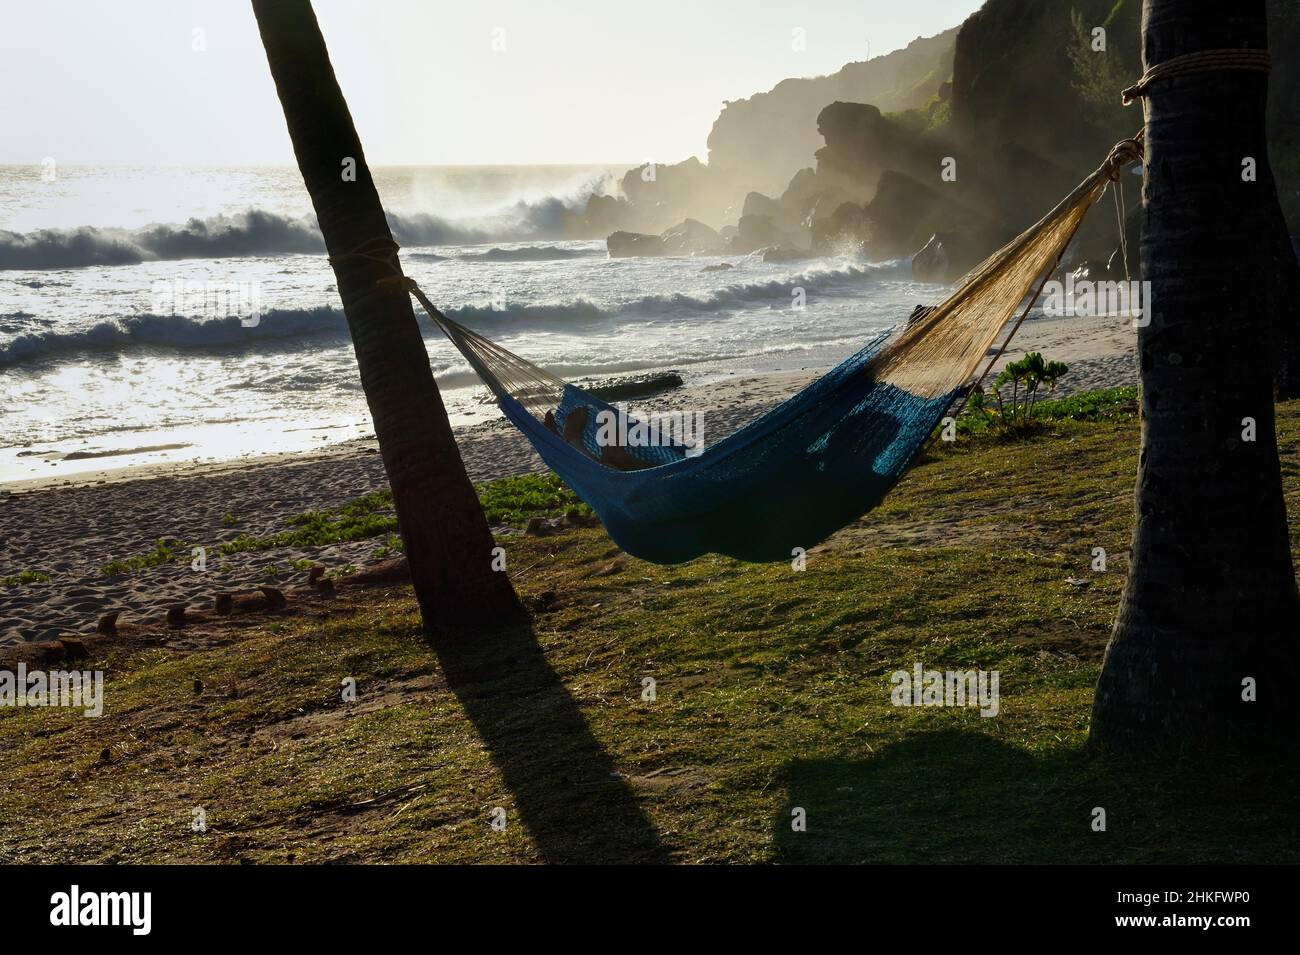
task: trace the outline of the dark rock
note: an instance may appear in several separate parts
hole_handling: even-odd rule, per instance
[[[63,655],[66,660],[83,660],[89,657],[88,651],[84,643],[80,638],[69,636],[60,637],[59,643],[61,643],[63,648]]]
[[[695,219],[687,219],[667,230],[661,236],[666,255],[675,256],[685,256],[721,254],[725,251],[725,244],[720,234],[709,226]]]
[[[798,170],[791,178],[779,200],[781,208],[801,208],[813,199],[823,188],[815,169],[806,167]]]
[[[117,622],[120,612],[118,611],[112,611],[102,615],[98,620],[96,628],[97,632],[106,636],[113,637],[117,635]]]
[[[784,235],[770,215],[746,214],[741,217],[738,224],[738,235],[732,240],[731,247],[734,252],[743,254],[779,245],[782,241]]]
[[[612,258],[643,256],[661,256],[666,254],[663,242],[658,235],[618,231],[609,235],[606,240],[608,254]]]
[[[947,282],[950,271],[950,259],[943,240],[937,232],[912,256],[912,273],[915,280],[923,282]]]
[[[606,235],[621,228],[631,217],[630,205],[626,199],[603,195],[591,195],[588,200],[585,211],[586,229],[591,235]]]
[[[282,609],[288,604],[282,591],[276,588],[268,586],[260,586],[259,589],[265,598],[268,610],[277,610]]]
[[[233,609],[233,594],[224,592],[215,594],[214,601],[214,608],[216,613],[220,615],[228,615],[232,613]]]
[[[875,198],[866,207],[862,227],[867,249],[873,258],[896,258],[910,255],[928,241],[929,237],[940,230],[941,225],[950,225],[958,212],[938,191],[905,174],[890,170],[882,174]]]
[[[348,578],[350,584],[404,583],[410,580],[409,566],[406,557],[402,556],[368,566],[359,570]]]
[[[723,254],[726,250],[724,241],[717,231],[696,219],[686,219],[657,236],[640,233],[615,232],[606,239],[609,257],[658,256],[672,256],[677,257],[712,254]]]
[[[976,250],[958,233],[938,232],[931,236],[924,246],[912,256],[913,279],[923,282],[946,283],[954,282],[967,272],[982,249]]]
[[[954,151],[885,115],[874,105],[836,101],[827,107],[818,115],[818,126],[827,144],[816,153],[818,192],[833,188],[841,189],[852,199],[860,203],[873,200],[882,176],[890,169],[918,177],[932,177],[935,183],[939,182],[942,158]]]
[[[166,616],[166,622],[168,627],[172,629],[180,629],[185,627],[187,623],[186,614],[186,606],[182,604],[168,608]]]
[[[585,391],[603,400],[611,402],[636,398],[659,393],[683,386],[683,380],[679,372],[673,371],[666,371],[599,380],[583,387]]]
[[[593,576],[598,577],[606,577],[620,572],[626,568],[627,564],[627,558],[622,555],[616,557],[603,566],[598,570],[594,572]]]
[[[691,157],[677,164],[644,164],[628,171],[621,181],[621,191],[630,204],[630,217],[624,227],[647,231],[664,229],[687,216],[695,216],[708,221],[721,222],[736,215],[728,211],[739,199],[736,180],[719,176],[716,170]]]
[[[812,248],[821,254],[855,252],[861,250],[866,244],[868,237],[868,218],[864,207],[851,202],[843,202],[833,214],[816,222],[812,230]]]
[[[854,199],[846,190],[832,186],[812,195],[802,214],[802,221],[805,227],[815,231],[817,226],[836,216],[845,204],[855,204]]]
[[[746,197],[743,205],[742,216],[758,216],[776,220],[782,216],[782,207],[779,201],[757,192],[749,192]]]

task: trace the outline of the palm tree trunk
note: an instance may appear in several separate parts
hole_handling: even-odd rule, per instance
[[[1091,743],[1105,749],[1229,748],[1291,738],[1296,722],[1300,605],[1291,558],[1274,428],[1268,297],[1274,259],[1272,229],[1276,203],[1270,176],[1243,182],[1243,157],[1267,164],[1264,118],[1267,78],[1259,72],[1221,71],[1157,81],[1147,94],[1145,213],[1142,248],[1143,276],[1152,282],[1152,321],[1139,332],[1143,424],[1131,568],[1097,688],[1092,712]],[[1214,48],[1267,48],[1264,0],[1146,0],[1143,22],[1144,62],[1148,67],[1180,55]],[[1242,439],[1247,418],[1254,420],[1254,441]],[[1255,702],[1246,700],[1253,680]]]
[[[299,166],[329,252],[355,350],[360,375],[393,494],[412,580],[427,631],[479,629],[517,618],[522,612],[506,574],[492,570],[493,539],[464,467],[436,384],[408,294],[394,283],[380,283],[394,275],[394,265],[346,255],[369,242],[392,239],[380,200],[309,0],[253,0],[253,7]],[[348,161],[355,163],[355,180],[343,175]]]
[[[1300,398],[1300,265],[1282,211],[1278,208],[1272,233],[1274,240],[1273,286],[1270,307],[1274,320],[1276,340],[1273,347],[1276,355],[1275,383],[1277,400],[1289,400]]]

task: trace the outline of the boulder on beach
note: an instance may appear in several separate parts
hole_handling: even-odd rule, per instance
[[[840,253],[851,250],[856,251],[864,247],[869,235],[868,219],[864,207],[852,202],[843,202],[836,209],[833,214],[815,222],[812,229],[812,249],[820,253]]]
[[[811,203],[820,192],[825,188],[818,178],[817,172],[812,168],[803,168],[794,175],[780,198],[779,203],[782,208],[801,208]]]
[[[665,254],[662,241],[659,236],[646,234],[621,231],[617,231],[607,237],[607,250],[610,258],[644,256],[661,256]]]
[[[657,236],[647,234],[618,231],[607,237],[607,249],[610,257],[657,256],[672,256],[677,257],[701,255],[724,254],[727,250],[725,241],[717,231],[696,219],[686,219]]]
[[[814,256],[809,250],[787,246],[767,249],[763,254],[763,262],[786,262],[803,260]]]
[[[895,258],[910,255],[927,242],[928,238],[944,226],[949,226],[954,215],[954,207],[935,189],[906,174],[890,170],[882,174],[876,195],[865,208],[864,238],[872,258]]]
[[[606,379],[584,386],[584,390],[597,397],[610,402],[642,397],[681,387],[684,381],[678,371],[664,371]]]
[[[913,278],[918,281],[942,283],[950,280],[951,262],[944,235],[936,232],[919,251],[912,256],[912,268]]]
[[[782,208],[780,202],[758,192],[751,192],[745,198],[742,210],[742,216],[761,216],[775,220],[782,215]]]
[[[779,245],[782,241],[782,233],[770,215],[746,214],[741,217],[738,224],[738,233],[731,243],[732,251],[743,254]]]
[[[696,219],[686,219],[667,230],[660,235],[668,256],[687,256],[713,254],[722,254],[725,250],[725,242],[717,231]]]

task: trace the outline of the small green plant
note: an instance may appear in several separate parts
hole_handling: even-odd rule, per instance
[[[1053,423],[1094,421],[1131,418],[1137,415],[1138,390],[1134,387],[1123,387],[1074,394],[1064,398],[1041,398],[1033,405],[1033,429],[1042,429]],[[963,435],[995,435],[1002,438],[1027,436],[1029,428],[1013,429],[1005,426],[996,406],[986,392],[972,391],[957,421],[957,432]]]
[[[33,583],[48,582],[51,578],[49,574],[43,572],[31,570],[24,570],[15,575],[0,577],[0,586],[7,587],[14,587]]]
[[[1060,378],[1068,372],[1068,366],[1062,362],[1045,360],[1040,352],[1030,352],[1017,361],[1007,364],[991,386],[991,391],[997,403],[997,417],[1003,426],[1011,429],[1024,428],[1032,416],[1042,388],[1046,385],[1049,396],[1054,394]],[[1009,396],[1006,390],[1010,385]],[[984,407],[982,398],[980,408]]]
[[[223,526],[227,527],[231,527],[235,526],[239,523],[239,519],[231,512],[227,512],[222,519]]]
[[[397,553],[401,553],[404,549],[403,542],[398,534],[392,533],[386,536],[383,541],[376,549],[373,556],[377,558],[387,558]]]
[[[189,558],[190,545],[173,538],[160,538],[149,552],[124,559],[111,560],[100,568],[100,573],[105,576],[111,576]]]
[[[523,526],[531,516],[558,517],[573,509],[586,516],[592,513],[587,505],[554,474],[540,475],[533,474],[510,477],[479,485],[477,489],[487,522],[491,525]]]

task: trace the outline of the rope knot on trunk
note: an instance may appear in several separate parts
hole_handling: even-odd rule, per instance
[[[1176,77],[1223,70],[1241,70],[1268,73],[1271,69],[1271,58],[1268,50],[1250,49],[1218,49],[1187,54],[1172,58],[1147,69],[1137,83],[1122,91],[1122,103],[1127,106],[1137,99],[1148,95],[1149,87],[1155,82]]]
[[[1104,167],[1108,176],[1111,181],[1119,181],[1124,169],[1132,164],[1141,162],[1144,157],[1145,130],[1140,130],[1133,138],[1120,141],[1109,152],[1104,163]]]

